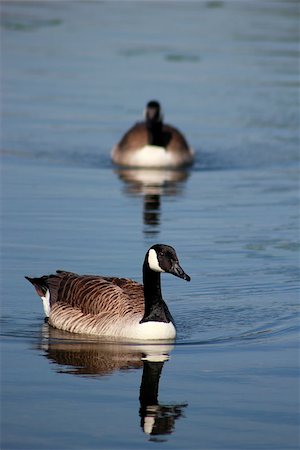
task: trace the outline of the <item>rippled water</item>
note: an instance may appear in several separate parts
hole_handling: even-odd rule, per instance
[[[1,449],[146,449],[152,440],[162,448],[183,449],[259,449],[278,450],[299,448],[299,222],[298,193],[299,111],[298,82],[299,4],[291,2],[96,2],[92,3],[64,2],[3,3],[2,13],[2,187],[3,213],[2,228],[2,408]],[[165,274],[162,291],[177,324],[177,341],[172,345],[146,346],[112,342],[60,332],[43,323],[42,305],[23,275],[41,275],[61,268],[82,273],[128,276],[141,282],[141,266],[146,249],[157,241],[175,246],[184,270],[192,277],[191,284]],[[195,166],[189,171],[164,171],[118,170],[110,163],[109,152],[125,130],[139,118],[146,102],[153,97],[162,101],[166,120],[183,130],[197,154]]]

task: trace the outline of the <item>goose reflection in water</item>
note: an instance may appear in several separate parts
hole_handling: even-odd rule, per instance
[[[146,235],[155,236],[159,231],[161,208],[161,197],[166,196],[177,196],[181,194],[184,182],[188,179],[190,172],[186,170],[138,169],[119,169],[115,171],[121,180],[125,182],[125,193],[132,196],[139,195],[143,195],[144,200],[143,219],[145,227],[144,231]]]
[[[188,405],[184,403],[167,405],[158,403],[159,382],[164,364],[168,359],[173,347],[172,343],[121,344],[116,342],[107,343],[95,337],[73,334],[56,329],[45,323],[42,329],[42,336],[39,348],[45,352],[45,356],[52,362],[58,365],[57,372],[96,378],[109,375],[116,371],[124,371],[132,369],[143,369],[139,395],[140,407],[139,412],[141,429],[150,436],[150,440],[161,440],[163,435],[171,434],[174,430],[176,420],[183,416],[183,410]]]

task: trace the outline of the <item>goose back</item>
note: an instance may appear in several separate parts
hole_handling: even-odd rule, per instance
[[[148,130],[146,124],[142,122],[139,122],[129,129],[124,135],[120,141],[117,147],[125,151],[129,151],[130,149],[134,149],[141,148],[147,145],[152,145],[149,142]],[[188,144],[185,138],[178,129],[172,126],[167,124],[163,124],[162,128],[162,132],[161,141],[156,144],[154,144],[173,151],[183,151],[189,148]]]

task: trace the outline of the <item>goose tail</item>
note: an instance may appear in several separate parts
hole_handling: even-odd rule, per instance
[[[44,311],[46,317],[49,317],[50,311],[50,292],[49,288],[47,284],[47,276],[45,276],[38,278],[33,278],[26,276],[25,277],[35,288],[37,293],[40,297],[42,299]]]

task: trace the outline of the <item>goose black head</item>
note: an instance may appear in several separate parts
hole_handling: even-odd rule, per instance
[[[175,250],[173,247],[167,245],[161,244],[156,244],[151,247],[148,251],[146,256],[149,268],[156,272],[164,272],[172,274],[189,282],[191,278],[187,275],[181,267]]]
[[[152,100],[147,103],[146,108],[144,114],[146,122],[162,122],[163,118],[160,105],[158,101]]]

